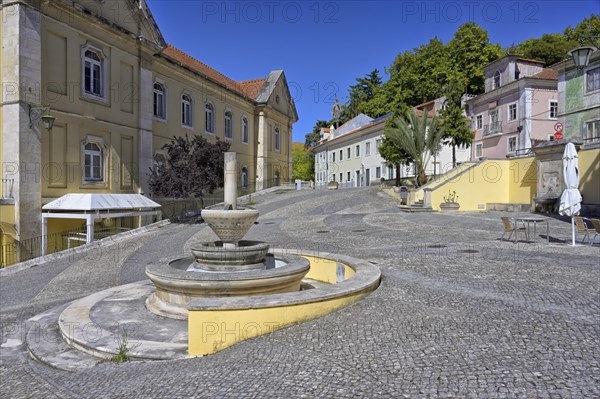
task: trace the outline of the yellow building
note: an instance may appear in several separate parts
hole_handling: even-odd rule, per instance
[[[0,115],[0,163],[2,167],[2,190],[0,198],[0,244],[15,240],[20,241],[40,236],[41,208],[43,204],[68,193],[148,193],[147,172],[163,155],[161,148],[174,136],[200,134],[212,140],[218,138],[231,142],[231,151],[237,152],[240,166],[239,183],[259,189],[278,184],[291,176],[292,125],[299,119],[283,71],[274,71],[260,79],[236,82],[165,42],[160,30],[144,0],[93,1],[89,0],[54,0],[50,2],[27,0],[3,0],[0,5],[2,23],[0,27],[0,75],[2,79]],[[45,129],[40,118],[48,114],[56,118],[52,130]],[[49,226],[49,232],[74,227],[63,225]]]

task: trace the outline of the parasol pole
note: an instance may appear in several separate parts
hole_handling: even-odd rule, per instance
[[[575,230],[574,217],[572,216],[571,215],[572,232],[572,245],[574,248],[575,244]]]

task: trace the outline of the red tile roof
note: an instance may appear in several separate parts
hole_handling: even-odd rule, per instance
[[[229,89],[251,100],[255,100],[261,88],[266,80],[266,78],[257,79],[239,82],[233,80],[191,56],[169,44],[162,52],[163,55],[183,65],[215,82],[220,84]]]
[[[249,80],[245,81],[237,82],[239,89],[245,96],[254,99],[256,99],[260,91],[264,84],[267,80],[267,78],[258,78],[260,79]]]
[[[557,80],[558,78],[558,71],[550,68],[544,68],[542,71],[532,76],[532,78],[540,79]]]

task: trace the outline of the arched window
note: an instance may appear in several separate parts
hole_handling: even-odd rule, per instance
[[[103,181],[102,170],[102,149],[98,144],[93,142],[89,142],[84,145],[84,181]]]
[[[241,178],[242,188],[248,188],[249,185],[248,170],[246,167],[243,167],[241,173]]]
[[[153,95],[154,107],[153,112],[155,117],[162,119],[166,119],[166,90],[164,85],[160,83],[154,83],[153,90]]]
[[[225,138],[231,139],[233,138],[232,127],[232,115],[230,111],[226,111],[224,117],[224,122],[225,130],[224,134]]]
[[[496,89],[500,87],[500,72],[498,71],[497,70],[494,74],[494,83],[493,88]]]
[[[105,84],[104,69],[104,59],[101,51],[88,48],[83,51],[83,84],[84,94],[96,97],[104,97],[104,88]]]
[[[280,133],[279,128],[275,128],[275,133],[274,142],[275,150],[278,151],[280,150]]]
[[[215,130],[214,129],[215,126],[214,121],[214,109],[211,103],[206,103],[205,108],[205,128],[206,132],[214,134]]]
[[[181,100],[182,121],[182,125],[186,126],[191,127],[193,126],[192,113],[192,100],[191,96],[187,94],[183,94]]]
[[[244,117],[242,120],[242,142],[244,143],[248,143],[249,141],[249,126],[247,118]]]

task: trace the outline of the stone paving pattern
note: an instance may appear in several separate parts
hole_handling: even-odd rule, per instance
[[[59,305],[109,287],[145,279],[144,264],[158,258],[182,255],[195,241],[216,239],[204,224],[174,224],[66,261],[56,261],[0,278],[0,320],[2,331],[0,359],[0,397],[5,398],[347,398],[600,398],[600,254],[598,246],[573,248],[560,243],[570,237],[570,224],[557,218],[550,221],[551,245],[540,238],[536,244],[500,242],[502,213],[409,214],[399,212],[396,202],[373,188],[333,191],[308,191],[275,193],[255,197],[261,216],[246,238],[267,241],[278,247],[330,251],[369,260],[382,269],[382,287],[360,302],[328,316],[244,342],[209,357],[170,361],[136,361],[117,364],[106,362],[89,369],[72,372],[56,370],[30,359],[23,342],[31,317]]]

